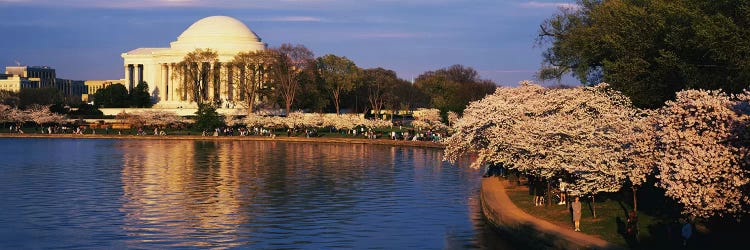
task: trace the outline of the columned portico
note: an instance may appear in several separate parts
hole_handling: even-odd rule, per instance
[[[182,76],[176,74],[175,66],[189,53],[199,49],[210,49],[218,53],[218,63],[211,65],[217,73],[208,77],[211,81],[206,90],[208,100],[220,100],[234,106],[234,101],[241,101],[242,96],[235,92],[242,90],[234,86],[243,80],[233,79],[240,75],[227,65],[239,52],[251,52],[265,49],[266,45],[242,22],[234,18],[223,16],[212,16],[200,20],[194,23],[179,36],[176,41],[171,42],[169,48],[139,48],[122,54],[124,61],[126,86],[130,91],[141,82],[148,82],[149,90],[155,103],[155,107],[172,108],[182,107],[186,108],[195,106],[191,99],[191,94],[186,92]]]

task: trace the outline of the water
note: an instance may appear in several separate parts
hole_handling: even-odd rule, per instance
[[[46,139],[0,139],[0,231],[0,249],[101,248],[281,248],[328,249],[333,248],[428,249],[507,248],[507,244],[480,217],[478,194],[480,175],[476,170],[442,163],[441,150],[390,146],[239,141]]]

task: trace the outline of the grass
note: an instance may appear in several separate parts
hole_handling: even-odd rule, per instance
[[[664,242],[654,243],[653,239],[666,239],[667,228],[662,231],[657,229],[669,224],[669,217],[655,216],[642,212],[638,213],[638,223],[640,244],[629,239],[626,233],[627,213],[633,209],[630,205],[616,199],[604,197],[597,197],[596,203],[586,199],[582,199],[583,207],[581,223],[581,229],[583,233],[597,236],[609,242],[623,246],[635,247],[646,242],[651,246],[662,245],[669,247],[676,242]],[[573,230],[574,226],[572,219],[572,213],[568,205],[557,205],[556,199],[551,205],[539,206],[534,206],[533,201],[534,196],[530,194],[528,186],[513,184],[506,189],[509,196],[515,205],[532,216],[548,221],[561,227]],[[592,205],[595,206],[597,218],[593,217]]]

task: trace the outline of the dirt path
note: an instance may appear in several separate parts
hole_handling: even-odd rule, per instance
[[[537,237],[544,241],[549,240],[544,244],[534,244],[546,248],[583,249],[622,249],[622,247],[615,245],[596,237],[578,232],[576,232],[568,228],[564,228],[528,214],[516,206],[510,199],[505,190],[505,186],[509,183],[499,178],[484,178],[482,182],[482,194],[483,204],[487,217],[495,223],[514,231],[527,234],[532,233]]]

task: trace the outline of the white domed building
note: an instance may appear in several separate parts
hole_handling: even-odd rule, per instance
[[[121,55],[124,60],[125,78],[125,85],[128,90],[132,89],[140,82],[147,83],[156,108],[195,107],[195,103],[186,100],[182,94],[182,81],[173,74],[175,65],[184,59],[185,55],[198,49],[210,49],[217,52],[219,62],[230,62],[237,53],[244,52],[265,50],[267,46],[259,37],[242,22],[234,18],[226,16],[210,16],[202,19],[194,23],[183,32],[175,41],[171,42],[169,48],[140,48],[129,51]],[[221,66],[220,80],[221,96],[222,102],[229,104],[233,103],[238,95],[236,88],[232,88],[231,71]]]

